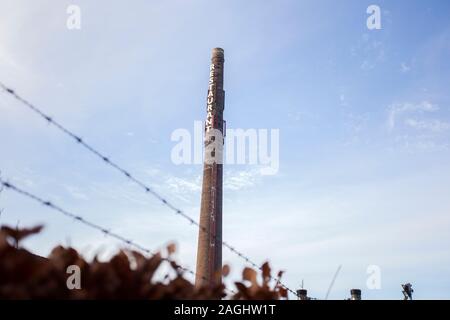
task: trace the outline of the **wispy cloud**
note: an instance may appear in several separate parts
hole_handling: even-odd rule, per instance
[[[371,70],[375,68],[379,64],[385,61],[386,57],[386,52],[387,50],[383,42],[379,40],[372,39],[366,32],[362,37],[357,44],[350,48],[350,52],[353,57],[360,57],[362,60],[360,64],[360,68],[365,71]]]
[[[433,136],[421,134],[420,135],[410,134],[403,134],[395,136],[394,141],[397,147],[399,147],[405,151],[409,153],[422,152],[437,152],[446,151],[450,149],[449,143],[440,140]]]
[[[149,176],[152,182],[158,189],[159,193],[170,195],[179,199],[187,203],[192,203],[193,197],[197,197],[201,190],[201,186],[202,178],[200,174],[194,174],[190,171],[178,174],[178,175],[168,173],[154,167],[144,168],[143,172]]]
[[[410,71],[411,70],[411,66],[409,66],[404,62],[402,62],[400,66],[401,70],[402,73],[406,73]]]
[[[195,203],[192,201],[198,201],[202,186],[202,175],[189,172],[184,174],[176,175],[161,172],[159,169],[153,168],[148,168],[144,170],[148,175],[150,175],[155,185],[162,194],[170,194],[171,196],[188,203]],[[260,166],[241,170],[230,168],[224,171],[223,184],[223,189],[231,191],[237,191],[257,186],[264,176],[264,167]]]
[[[89,200],[89,198],[80,188],[73,186],[69,185],[65,185],[64,187],[71,197],[78,200]]]
[[[449,146],[448,139],[444,133],[450,129],[450,123],[442,118],[444,112],[438,112],[442,109],[437,105],[425,100],[419,103],[403,103],[393,104],[388,107],[388,115],[386,123],[389,133],[393,135],[393,142],[396,148],[402,149],[408,152],[431,152],[447,150]]]
[[[428,101],[424,101],[417,104],[409,103],[405,103],[393,104],[388,107],[388,114],[387,125],[389,130],[391,131],[395,128],[397,119],[405,114],[410,113],[416,113],[433,112],[439,110],[438,106],[433,104]]]
[[[172,190],[172,192],[179,194],[183,194],[196,193],[200,192],[201,188],[201,177],[199,176],[196,177],[191,179],[186,179],[178,177],[172,176],[168,176],[166,179],[165,184],[166,182],[168,188]]]
[[[255,186],[263,176],[262,172],[260,168],[256,169],[253,169],[236,171],[232,170],[226,172],[224,179],[224,189],[235,191]]]
[[[447,130],[450,129],[450,123],[448,122],[443,121],[435,119],[431,120],[419,120],[410,118],[405,120],[405,124],[408,126],[418,130],[422,130],[436,132],[442,132]]]

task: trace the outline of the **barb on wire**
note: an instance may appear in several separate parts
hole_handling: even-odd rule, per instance
[[[29,198],[57,212],[91,228],[95,229],[108,236],[137,249],[142,252],[149,255],[155,255],[156,253],[145,247],[135,242],[107,229],[80,216],[70,212],[51,202],[22,189],[9,182],[5,181],[0,177],[0,185],[5,188],[16,192],[17,193]],[[195,273],[191,270],[175,263],[174,265],[179,269],[188,273],[195,275]],[[167,262],[172,263],[173,261],[165,257],[161,257],[162,260]]]
[[[0,219],[1,219],[4,209],[2,208],[0,208]],[[0,196],[2,192],[4,187],[3,186],[2,184],[0,187]],[[1,177],[1,170],[0,172],[0,179]]]
[[[185,213],[163,197],[146,184],[137,178],[128,171],[114,162],[108,157],[86,142],[79,136],[74,133],[45,113],[33,104],[18,94],[12,89],[0,82],[0,87],[6,92],[11,95],[17,100],[62,132],[73,139],[74,141],[99,158],[106,164],[115,169],[125,176],[128,180],[132,181],[141,187],[146,193],[150,194],[175,213],[197,227],[203,232],[215,240],[219,240],[223,246],[242,259],[254,267],[262,270],[262,266],[259,266],[246,256],[235,248],[223,241],[218,239],[216,235],[211,233],[208,229],[202,226]],[[297,293],[285,285],[277,278],[271,277],[271,280],[275,280],[280,286],[297,296]]]
[[[5,181],[0,177],[0,184],[2,188],[4,187],[15,192],[33,200],[63,215],[73,219],[76,221],[89,227],[95,229],[112,238],[114,238],[145,253],[153,256],[157,254],[149,249],[135,242],[109,230],[99,225],[89,221],[80,216],[70,212],[51,202],[22,189],[9,182]],[[195,278],[196,274],[193,270],[182,266],[166,257],[161,257],[162,260],[168,262],[177,269],[190,274]],[[225,290],[233,294],[237,294],[234,290],[225,288]],[[205,276],[202,280],[208,280]]]

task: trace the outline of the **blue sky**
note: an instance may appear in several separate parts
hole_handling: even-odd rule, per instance
[[[229,128],[280,129],[280,171],[274,176],[261,176],[258,166],[242,165],[225,166],[224,207],[224,239],[260,263],[268,259],[275,269],[286,270],[284,281],[296,289],[303,280],[312,297],[323,298],[337,266],[343,265],[329,298],[344,299],[352,288],[361,288],[365,299],[401,299],[400,283],[412,282],[418,298],[450,298],[450,232],[450,165],[450,99],[448,91],[450,80],[450,3],[443,1],[137,1],[130,4],[106,1],[0,1],[0,79],[151,185],[194,218],[199,216],[201,165],[174,165],[171,161],[171,133],[178,128],[193,130],[194,121],[204,119],[211,48],[222,47],[225,51],[226,120]],[[197,231],[109,168],[2,92],[0,96],[1,177],[156,250],[172,240],[179,245],[178,260],[194,269]],[[89,256],[99,252],[108,253],[119,244],[6,190],[0,195],[1,223],[25,226],[46,223],[45,233],[26,242],[27,247],[45,256],[56,243],[71,244]],[[381,7],[382,30],[368,30],[366,8],[373,3]],[[81,6],[81,30],[66,29],[67,8],[71,3]],[[380,266],[382,290],[366,289],[368,265]],[[232,278],[237,278],[244,263],[224,248],[224,262],[232,264]]]

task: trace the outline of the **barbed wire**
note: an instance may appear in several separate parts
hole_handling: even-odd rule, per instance
[[[153,256],[158,253],[152,251],[137,243],[111,231],[110,230],[90,221],[87,220],[80,216],[70,212],[54,204],[50,201],[44,199],[20,188],[11,183],[4,180],[0,176],[0,182],[1,186],[27,197],[68,217],[73,219],[78,222],[92,228],[102,232],[105,236],[109,236],[116,239],[145,253]],[[172,262],[169,258],[160,257],[164,260],[168,262]],[[190,270],[186,268],[186,271],[190,271]],[[188,273],[192,273],[192,271]]]
[[[4,181],[0,176],[0,186],[6,188],[35,201],[57,212],[91,228],[101,232],[106,236],[108,236],[137,249],[151,256],[159,254],[147,248],[110,230],[88,220],[80,216],[70,212],[53,203],[20,188],[10,182]],[[174,268],[190,274],[195,277],[196,273],[192,270],[177,263],[169,258],[160,256],[161,259],[171,264]],[[234,294],[236,293],[234,290],[226,288],[224,289]],[[205,276],[203,280],[208,280]]]
[[[0,86],[2,89],[42,118],[75,141],[100,159],[107,165],[115,169],[125,176],[129,180],[135,183],[142,188],[143,188],[146,193],[151,195],[160,201],[164,205],[170,209],[176,214],[182,217],[191,224],[197,226],[201,232],[203,232],[217,241],[221,242],[221,244],[247,263],[257,269],[262,270],[262,266],[259,266],[248,257],[226,242],[219,239],[216,235],[211,233],[211,232],[163,197],[146,184],[137,178],[128,171],[120,166],[95,148],[86,142],[80,137],[55,120],[50,116],[42,111],[36,106],[18,94],[12,89],[0,82]],[[297,296],[296,292],[288,287],[278,278],[270,276],[270,279],[274,281],[279,285],[293,294]]]
[[[0,208],[0,220],[1,220],[4,209],[2,208]],[[0,186],[0,197],[1,195],[1,194],[4,188],[3,186],[4,185]],[[1,178],[1,170],[0,172],[0,180]]]

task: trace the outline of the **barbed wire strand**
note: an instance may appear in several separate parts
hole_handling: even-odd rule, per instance
[[[80,216],[70,212],[51,202],[22,189],[18,187],[10,182],[4,181],[0,176],[0,182],[1,186],[5,188],[13,191],[19,194],[35,201],[53,210],[58,212],[63,215],[73,219],[78,222],[98,231],[99,231],[105,235],[115,239],[131,247],[133,247],[146,254],[153,256],[159,254],[139,244],[132,240],[126,238],[110,230],[88,220]],[[171,264],[174,268],[190,274],[195,277],[196,273],[192,270],[188,268],[184,267],[172,260],[166,257],[160,256],[161,260],[165,261]],[[237,293],[231,289],[225,288],[226,290],[232,292],[233,294]],[[207,281],[207,277],[203,277],[203,280]]]
[[[186,219],[189,223],[198,227],[203,232],[217,241],[218,240],[216,235],[211,233],[208,229],[202,226],[188,215],[179,209],[170,202],[160,195],[150,187],[123,168],[114,162],[108,157],[86,142],[79,136],[74,133],[45,113],[33,104],[18,94],[12,89],[0,82],[0,86],[2,89],[42,118],[62,132],[72,138],[74,141],[99,158],[106,164],[120,172],[129,180],[143,188],[146,193],[150,194],[160,201],[164,205],[170,209],[176,214]],[[244,254],[226,242],[221,240],[219,240],[223,246],[230,250],[234,254],[256,269],[262,270],[262,266],[259,266]],[[270,279],[274,281],[279,285],[293,294],[297,296],[296,292],[288,287],[278,278],[270,276]]]

